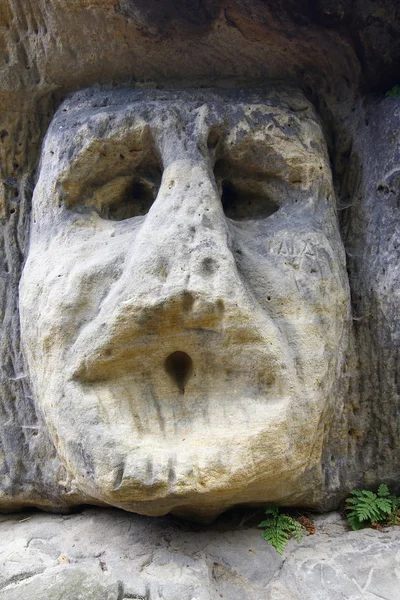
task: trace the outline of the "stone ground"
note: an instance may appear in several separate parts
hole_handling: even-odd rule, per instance
[[[232,513],[209,528],[197,526],[168,517],[153,519],[119,511],[88,508],[77,514],[55,515],[34,512],[0,516],[0,600],[218,600],[393,600],[400,600],[400,528],[390,528],[383,532],[368,529],[351,533],[338,513],[315,517],[316,534],[303,539],[302,543],[290,542],[282,559],[260,536],[260,532],[253,525],[262,515]]]

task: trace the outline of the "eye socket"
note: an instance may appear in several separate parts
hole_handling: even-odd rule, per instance
[[[279,206],[266,192],[261,182],[242,180],[237,181],[226,179],[222,181],[222,191],[221,200],[225,215],[232,220],[240,221],[266,219],[279,210]]]
[[[279,210],[281,204],[275,199],[281,196],[278,192],[280,178],[274,174],[270,174],[248,165],[246,161],[242,161],[226,153],[215,162],[214,174],[221,196],[221,201],[225,215],[230,219],[237,221],[263,220],[269,217]]]
[[[122,220],[137,216],[141,216],[146,214],[150,208],[157,195],[159,186],[152,184],[154,183],[140,178],[132,180],[132,183],[122,198],[120,198],[118,202],[110,206],[108,218],[112,220]]]
[[[58,182],[59,194],[59,206],[83,214],[95,211],[104,220],[120,221],[144,215],[148,212],[156,197],[160,186],[163,168],[161,157],[153,139],[150,127],[146,125],[130,131],[127,139],[117,140],[111,138],[98,137],[95,131],[88,144],[81,148],[69,163]]]
[[[161,180],[161,172],[155,171],[146,175],[124,176],[117,177],[95,190],[82,206],[84,212],[88,209],[95,210],[101,218],[114,221],[120,221],[147,214],[157,195]]]
[[[116,193],[111,195],[102,202],[96,202],[97,207],[96,210],[102,218],[115,221],[119,221],[147,214],[157,195],[160,183],[161,174],[159,178],[152,177],[151,179],[137,176],[129,179],[122,188],[116,182],[114,188]]]

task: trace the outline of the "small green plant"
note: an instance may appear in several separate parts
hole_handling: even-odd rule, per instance
[[[386,92],[386,96],[395,98],[399,98],[400,96],[400,85],[394,85],[391,89]]]
[[[283,554],[287,543],[292,535],[299,543],[306,532],[306,528],[289,515],[281,513],[279,508],[270,505],[265,512],[268,517],[257,526],[264,529],[262,535],[267,542],[273,546],[280,555]]]
[[[346,504],[345,508],[347,519],[352,529],[356,531],[366,525],[370,526],[396,524],[400,521],[399,508],[400,502],[399,498],[391,494],[386,484],[381,484],[378,489],[377,493],[368,490],[360,489],[350,491],[351,496],[346,499]]]
[[[398,506],[388,518],[384,525],[389,527],[394,526],[400,526],[400,500],[398,497]]]

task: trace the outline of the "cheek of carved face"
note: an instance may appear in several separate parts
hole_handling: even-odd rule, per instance
[[[348,299],[343,253],[335,221],[330,173],[322,134],[311,107],[298,95],[301,110],[289,110],[287,98],[278,103],[275,96],[250,103],[211,93],[209,98],[178,97],[164,92],[160,99],[116,97],[113,107],[81,95],[64,104],[49,130],[43,152],[41,173],[34,195],[31,247],[21,284],[21,321],[24,347],[35,392],[62,460],[83,491],[102,501],[147,514],[174,513],[208,517],[235,503],[275,501],[318,503],[319,464],[324,425],[328,420],[346,342]]]

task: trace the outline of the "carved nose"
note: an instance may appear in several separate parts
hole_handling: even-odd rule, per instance
[[[177,386],[181,394],[184,394],[185,390],[185,386],[191,375],[193,367],[193,362],[191,358],[187,353],[180,351],[176,351],[168,356],[165,361],[165,370]]]
[[[206,289],[215,297],[215,287],[219,285],[228,288],[224,281],[228,272],[235,269],[234,259],[229,247],[229,233],[220,198],[211,167],[202,162],[180,161],[169,166],[164,175],[158,198],[148,215],[140,235],[146,238],[149,250],[151,244],[151,254],[152,268],[149,272],[153,278],[152,291],[157,287],[154,278],[158,277],[162,286],[162,293],[175,296],[188,290],[200,292]],[[145,269],[135,269],[135,273],[142,277]]]

